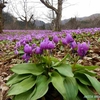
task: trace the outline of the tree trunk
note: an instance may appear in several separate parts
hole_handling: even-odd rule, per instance
[[[55,31],[61,31],[61,15],[62,14],[58,13],[55,20]]]
[[[0,3],[0,33],[4,32],[3,31],[3,25],[4,27],[3,23],[2,10],[5,6],[3,3]]]
[[[3,26],[2,23],[2,8],[0,6],[0,33],[2,33]]]
[[[55,11],[56,15],[56,17],[53,21],[54,26],[53,24],[54,28],[53,27],[54,31],[61,31],[61,22],[62,12],[62,8],[63,0],[58,0],[58,5],[57,3],[58,6],[56,10],[55,6],[54,8],[52,4],[50,4],[49,0],[44,1],[46,0],[40,0],[44,5],[54,11]]]
[[[55,31],[61,31],[61,23],[62,11],[62,4],[63,0],[58,0],[58,11],[56,12],[56,16],[55,27]]]

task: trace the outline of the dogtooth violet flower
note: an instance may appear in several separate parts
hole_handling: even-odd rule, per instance
[[[89,42],[88,44],[85,42],[81,43],[78,43],[78,47],[77,51],[80,56],[83,57],[85,56],[89,48]]]
[[[72,36],[68,33],[66,37],[61,39],[61,40],[64,45],[67,45],[69,43],[70,45],[73,41],[74,43],[74,40]]]
[[[68,44],[65,38],[62,38],[61,40],[64,45],[67,45]]]
[[[70,35],[72,34],[67,34],[66,39],[67,44],[68,43],[72,43],[74,40],[72,36]]]
[[[27,43],[24,47],[24,52],[28,54],[32,54],[32,47],[28,44]]]
[[[34,51],[35,51],[36,54],[42,54],[43,52],[43,50],[39,47],[37,46]]]
[[[54,43],[58,43],[59,41],[59,39],[57,35],[54,35],[53,38]]]
[[[28,62],[30,58],[30,54],[25,53],[22,57],[22,59],[26,62]]]
[[[32,44],[32,49],[36,48],[36,44]]]
[[[48,38],[44,39],[40,44],[40,48],[43,49],[47,49],[48,41],[49,41]]]
[[[27,35],[26,38],[27,42],[32,40],[32,39],[31,35]]]
[[[20,42],[16,42],[16,46],[14,47],[18,48],[22,45],[21,44]]]
[[[70,43],[71,48],[73,49],[77,47],[77,45],[76,41],[72,41],[74,42]]]
[[[51,41],[47,38],[40,43],[40,47],[42,50],[45,49],[43,50],[48,49],[54,49],[55,45],[53,41]]]
[[[48,49],[54,49],[55,48],[55,44],[51,41],[49,41],[48,44]]]
[[[19,54],[17,53],[19,53],[17,49],[13,52],[17,55]]]

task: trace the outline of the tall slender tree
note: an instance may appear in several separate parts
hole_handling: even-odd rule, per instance
[[[54,30],[57,31],[61,31],[61,22],[62,12],[62,8],[63,0],[58,0],[57,4],[57,8],[52,5],[49,0],[39,0],[48,8],[49,8],[55,12],[56,16],[56,17],[53,21],[53,22],[55,25],[54,26]]]

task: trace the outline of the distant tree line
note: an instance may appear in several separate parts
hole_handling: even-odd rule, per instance
[[[82,20],[77,20],[76,16],[75,18],[70,18],[70,20],[63,25],[62,24],[62,29],[72,29],[85,28],[89,28],[100,27],[100,15],[99,18],[95,17],[94,19]]]
[[[69,21],[65,22],[67,23],[61,25],[62,29],[74,29],[83,28],[87,28],[100,27],[100,18],[97,18],[85,20],[77,20],[77,17],[73,18],[70,18]],[[4,27],[4,29],[25,29],[26,25],[26,23],[20,20],[16,20],[18,19],[16,18],[12,15],[10,13],[4,12],[3,13]],[[27,29],[53,29],[51,27],[51,23],[46,23],[42,21],[40,21],[39,19],[38,24],[37,26],[36,23],[38,21],[34,20],[33,22],[29,23],[28,22]],[[40,24],[42,25],[39,25]]]

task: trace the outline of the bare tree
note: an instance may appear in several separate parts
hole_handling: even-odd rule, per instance
[[[31,24],[31,20],[33,19],[33,14],[30,15],[28,20],[28,13],[30,10],[28,8],[27,4],[27,0],[23,0],[23,7],[24,15],[23,15],[20,17],[19,17],[24,23],[25,21],[25,26],[26,30],[29,24],[30,22]]]
[[[15,5],[14,4],[12,4],[12,7],[15,14],[18,16],[18,18],[25,23],[25,29],[27,29],[30,24],[32,26],[34,23],[36,21],[34,20],[34,15],[33,12],[31,12],[33,8],[31,6],[28,6],[28,0],[22,0],[18,3],[19,4],[21,8],[20,9],[23,11],[23,13],[20,12],[18,9],[18,7],[17,7],[17,3]],[[23,14],[21,15],[21,14]],[[20,4],[19,3],[20,3]]]
[[[57,17],[53,20],[54,28],[55,31],[61,31],[61,22],[62,12],[62,8],[63,0],[58,0],[57,4],[57,8],[52,5],[49,0],[39,0],[48,8],[49,8],[55,12],[56,16]]]
[[[2,11],[5,6],[5,2],[6,3],[4,0],[0,0],[0,33],[2,33],[3,28],[4,24],[3,26],[3,20]]]

